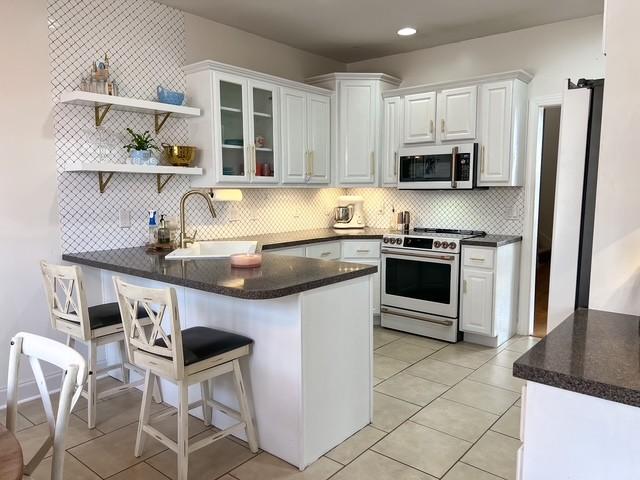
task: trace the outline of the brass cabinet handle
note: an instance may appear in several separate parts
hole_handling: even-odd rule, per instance
[[[481,173],[485,174],[485,147],[484,144],[481,148]]]
[[[325,257],[331,255],[331,252],[322,252],[321,255],[323,257]]]
[[[445,118],[441,119],[441,133],[445,133],[445,119],[443,119]]]
[[[483,262],[486,260],[484,258],[474,257],[470,257],[470,260],[474,261],[478,261]]]
[[[309,160],[310,166],[310,175],[308,176],[313,176],[314,174],[314,166],[315,154],[315,150],[311,150],[310,153],[310,162]]]
[[[371,161],[371,175],[374,176],[375,176],[375,153],[373,152],[372,151],[370,155]]]
[[[358,253],[370,253],[370,250],[368,249],[359,249],[355,251]]]
[[[463,280],[463,294],[466,294],[467,292],[467,280]]]
[[[429,133],[432,134],[434,133],[434,122],[431,118],[430,123]]]

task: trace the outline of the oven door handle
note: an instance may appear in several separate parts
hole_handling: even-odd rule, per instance
[[[417,257],[422,258],[442,260],[449,261],[454,261],[456,257],[452,255],[439,255],[427,254],[416,252],[406,253],[402,252],[398,252],[384,249],[382,249],[382,253],[393,255],[411,257]]]
[[[442,320],[431,318],[425,317],[415,314],[411,314],[390,309],[386,307],[381,307],[381,313],[387,313],[399,316],[417,320],[424,321],[441,325],[446,326],[452,326],[454,321],[450,320]]]

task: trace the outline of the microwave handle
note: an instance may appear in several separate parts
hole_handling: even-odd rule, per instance
[[[452,157],[451,178],[451,186],[452,190],[457,188],[456,173],[457,158],[459,149],[456,145],[452,149]]]

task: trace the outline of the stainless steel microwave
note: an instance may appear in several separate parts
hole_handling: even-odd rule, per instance
[[[414,190],[427,189],[436,189],[440,190],[451,189],[467,190],[475,188],[476,172],[476,161],[478,149],[478,143],[467,143],[463,144],[438,145],[407,147],[400,150],[399,155],[398,189],[410,189]]]

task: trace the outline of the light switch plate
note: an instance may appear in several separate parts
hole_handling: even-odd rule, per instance
[[[119,214],[119,224],[120,228],[130,228],[131,226],[131,218],[130,211],[127,209],[120,209]]]

